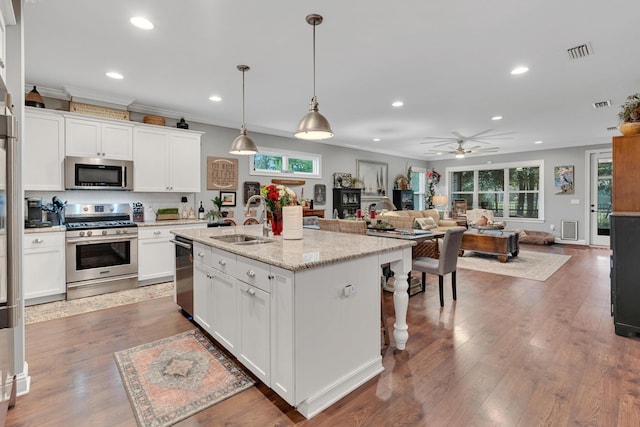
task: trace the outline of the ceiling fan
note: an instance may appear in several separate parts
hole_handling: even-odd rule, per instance
[[[509,135],[513,134],[515,132],[507,132],[491,134],[487,134],[492,131],[489,129],[482,132],[469,136],[465,136],[455,131],[451,132],[456,137],[424,137],[427,139],[433,139],[433,141],[425,141],[420,144],[437,144],[433,147],[448,146],[449,150],[448,153],[453,154],[457,157],[464,157],[465,154],[484,153],[494,152],[498,151],[498,147],[486,147],[478,146],[466,148],[463,145],[468,141],[476,142],[484,144],[490,144],[492,140],[510,139]],[[430,150],[427,154],[442,154],[443,150]],[[457,147],[452,146],[451,143],[458,143]]]

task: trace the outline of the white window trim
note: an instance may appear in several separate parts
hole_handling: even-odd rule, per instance
[[[265,147],[258,147],[258,154],[283,156],[286,165],[289,157],[312,160],[314,163],[314,173],[293,172],[281,171],[274,171],[254,170],[254,155],[249,155],[249,175],[258,176],[298,177],[299,178],[322,179],[322,155],[320,154],[276,149]]]
[[[545,179],[544,170],[544,160],[531,160],[519,162],[496,163],[477,165],[457,166],[447,167],[445,171],[447,179],[447,186],[446,193],[451,199],[451,194],[449,188],[449,182],[452,172],[469,171],[474,171],[474,179],[477,184],[478,171],[483,170],[508,169],[522,167],[538,167],[540,172],[539,176],[540,178],[538,194],[538,210],[539,214],[538,218],[527,218],[505,217],[499,217],[509,221],[520,222],[535,222],[542,223],[545,219],[544,201],[545,197],[544,186]],[[474,206],[478,206],[478,189],[473,191],[473,200]],[[510,193],[505,181],[504,197],[507,201]]]

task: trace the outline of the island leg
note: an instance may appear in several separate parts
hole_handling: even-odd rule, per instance
[[[409,295],[408,294],[408,280],[411,270],[411,249],[404,250],[409,253],[403,255],[403,259],[391,264],[392,271],[396,272],[395,288],[393,297],[395,313],[395,319],[393,335],[396,343],[397,350],[404,350],[409,337],[408,330],[408,326],[406,322]]]

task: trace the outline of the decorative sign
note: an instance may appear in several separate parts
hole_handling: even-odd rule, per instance
[[[351,181],[352,177],[351,173],[345,173],[335,172],[333,175],[333,187],[336,188],[351,188]]]
[[[129,111],[111,108],[95,105],[87,104],[71,101],[69,104],[69,111],[72,112],[95,116],[112,119],[126,120],[130,120],[130,115]]]
[[[245,181],[243,186],[244,192],[243,203],[246,205],[250,197],[255,195],[259,195],[261,187],[260,182],[255,182]],[[255,207],[260,204],[260,200],[254,200],[250,206]]]
[[[207,157],[207,190],[235,190],[238,186],[238,160],[233,158]]]

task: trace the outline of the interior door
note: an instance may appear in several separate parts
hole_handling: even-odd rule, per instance
[[[591,153],[590,158],[590,240],[591,245],[610,246],[610,218],[612,203],[612,155],[611,150],[604,150]]]

